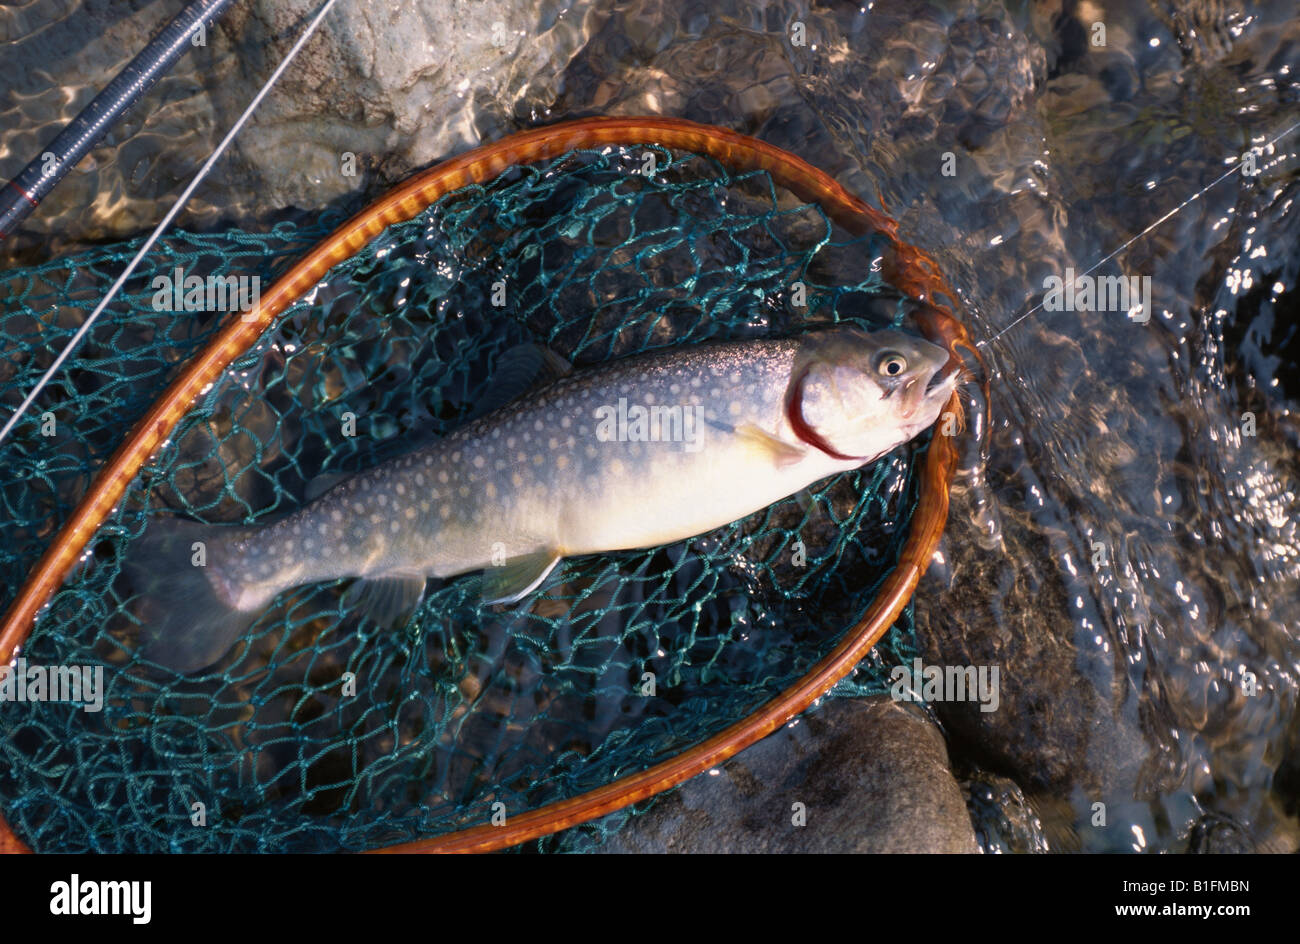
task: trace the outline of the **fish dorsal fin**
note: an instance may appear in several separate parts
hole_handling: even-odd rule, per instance
[[[405,624],[418,606],[423,596],[427,580],[424,576],[410,575],[376,575],[356,580],[346,593],[343,602],[346,607],[368,618],[378,625],[389,627]]]
[[[735,428],[736,436],[762,454],[767,456],[778,466],[783,467],[799,461],[805,456],[805,449],[791,444],[763,430],[750,422]]]
[[[348,477],[349,473],[335,470],[321,473],[309,480],[305,488],[304,497],[306,501],[311,501],[328,491]]]
[[[483,602],[487,605],[501,603],[514,603],[536,590],[563,557],[556,549],[544,549],[536,552],[507,559],[505,565],[488,567],[484,569],[482,585]]]
[[[485,415],[507,405],[531,390],[551,383],[572,372],[572,365],[566,360],[549,348],[533,343],[524,343],[508,349],[500,357],[485,392],[476,405],[474,412],[475,417]]]

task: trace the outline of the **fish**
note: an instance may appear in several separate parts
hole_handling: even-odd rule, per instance
[[[790,337],[708,342],[650,352],[576,371],[551,353],[510,359],[509,376],[541,371],[543,382],[503,403],[438,440],[356,474],[322,480],[300,507],[275,521],[252,524],[208,524],[166,515],[153,515],[123,565],[138,591],[143,651],[147,659],[181,674],[198,671],[221,659],[280,593],[304,585],[354,577],[344,602],[382,625],[398,624],[419,606],[428,580],[482,571],[483,603],[512,605],[533,595],[564,558],[673,544],[729,524],[827,478],[871,463],[934,425],[959,380],[944,348],[898,330],[839,325]]]

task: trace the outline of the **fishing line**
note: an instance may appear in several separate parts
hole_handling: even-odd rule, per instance
[[[1075,278],[1081,278],[1088,275],[1188,206],[1230,176],[1239,171],[1246,159],[1243,155],[1229,170],[1156,220],[1141,231],[1095,263]],[[976,347],[981,347],[999,338],[1042,308],[1044,304],[1041,300],[1038,304],[994,335],[977,343]],[[1261,151],[1272,146],[1300,126],[1299,121],[1272,139],[1257,147]]]
[[[296,55],[311,37],[337,0],[324,0],[314,17],[284,58],[167,213],[149,236],[101,301],[92,312],[0,430],[1,444],[81,342],[98,318],[114,298],[232,141]]]

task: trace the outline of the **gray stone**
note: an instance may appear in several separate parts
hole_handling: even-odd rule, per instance
[[[865,699],[832,699],[710,772],[697,777],[662,798],[611,838],[600,852],[823,853],[973,853],[979,851],[962,793],[948,768],[947,752],[940,732],[923,714],[883,696]],[[807,824],[796,827],[797,804],[802,804]]]

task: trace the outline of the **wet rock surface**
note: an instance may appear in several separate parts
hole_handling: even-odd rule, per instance
[[[175,224],[182,228],[261,220],[288,211],[312,211],[336,203],[352,209],[425,164],[515,131],[521,123],[544,122],[565,65],[582,42],[595,4],[589,0],[555,0],[523,6],[502,0],[477,3],[338,3],[267,97]],[[157,221],[289,51],[318,6],[316,0],[261,0],[233,6],[50,196],[3,250],[11,259],[43,258],[41,251],[103,238],[130,236]],[[87,0],[53,11],[32,6],[0,14],[5,70],[17,80],[0,94],[0,178],[11,179],[185,4]]]
[[[950,773],[943,738],[923,713],[883,697],[864,699],[830,699],[800,719],[737,755],[712,773],[699,776],[657,801],[648,812],[635,818],[604,845],[603,852],[810,853],[971,853],[979,851],[961,790]]]

